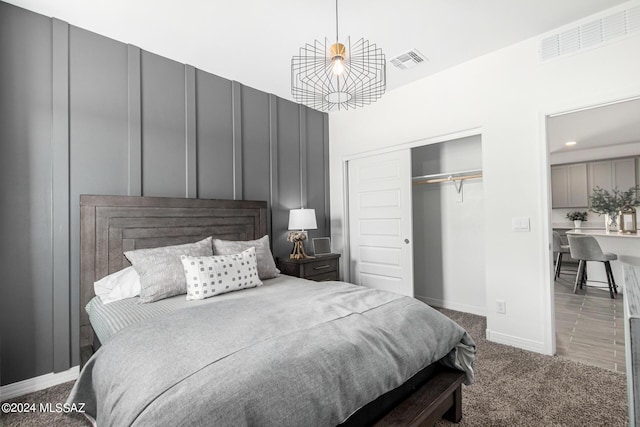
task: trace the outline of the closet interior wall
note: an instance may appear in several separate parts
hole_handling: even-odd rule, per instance
[[[453,182],[413,185],[413,213],[414,293],[417,298],[431,305],[482,315],[486,315],[485,286],[485,243],[483,185],[481,178],[462,180],[462,202]],[[469,137],[418,147],[412,149],[412,177],[436,174],[443,174],[482,169],[482,152],[481,135]]]

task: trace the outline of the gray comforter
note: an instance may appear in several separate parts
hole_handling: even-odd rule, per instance
[[[438,360],[466,371],[468,384],[473,379],[472,364],[475,347],[471,339],[461,327],[423,303],[412,298],[339,282],[318,283],[302,281],[270,287],[268,292],[255,292],[249,296],[180,310],[163,317],[146,320],[128,327],[112,337],[86,364],[67,402],[86,402],[86,412],[101,426],[329,426],[341,423],[362,406],[401,384],[427,365]]]

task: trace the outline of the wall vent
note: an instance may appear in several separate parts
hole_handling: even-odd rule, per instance
[[[611,41],[624,36],[640,32],[640,5],[636,7],[621,11],[550,36],[543,39],[540,44],[540,61],[546,61],[593,47],[605,42]]]
[[[429,60],[415,48],[410,50],[390,59],[390,62],[397,68],[403,70],[407,70],[427,61]]]

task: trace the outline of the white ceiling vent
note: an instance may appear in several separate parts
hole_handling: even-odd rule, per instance
[[[631,34],[640,32],[640,6],[621,11],[547,37],[540,42],[540,57],[541,61],[547,61],[596,46],[602,43],[617,39]]]
[[[414,48],[395,57],[390,59],[390,62],[397,68],[403,70],[407,70],[427,61],[428,59],[416,49]]]

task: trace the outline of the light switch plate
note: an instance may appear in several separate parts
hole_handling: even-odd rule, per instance
[[[528,217],[515,217],[513,218],[512,219],[512,230],[515,232],[530,232],[530,218]]]

